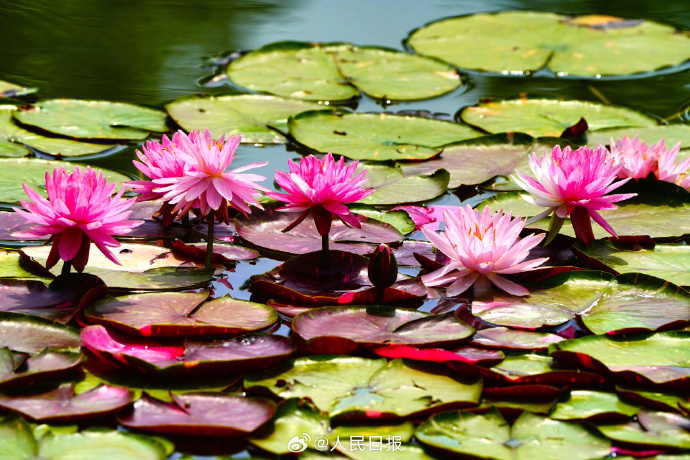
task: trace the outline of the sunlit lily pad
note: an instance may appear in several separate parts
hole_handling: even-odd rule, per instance
[[[84,314],[87,321],[112,327],[126,333],[157,337],[185,337],[209,335],[222,335],[243,333],[258,330],[269,326],[277,321],[277,315],[271,307],[261,304],[234,299],[228,296],[206,302],[209,292],[197,293],[160,293],[138,294],[119,297],[107,297],[88,306]]]
[[[681,141],[681,149],[685,149],[690,148],[690,126],[683,124],[672,124],[670,125],[663,125],[646,127],[624,128],[599,131],[587,134],[587,140],[588,144],[594,146],[598,144],[609,146],[611,139],[616,142],[627,136],[631,139],[637,135],[641,141],[645,141],[649,147],[663,138],[668,149]],[[682,158],[683,153],[679,154]]]
[[[418,415],[448,407],[463,407],[477,403],[481,392],[481,381],[463,383],[439,372],[425,372],[405,365],[401,359],[388,362],[384,359],[368,359],[351,357],[312,356],[291,361],[280,368],[284,373],[253,373],[245,377],[245,388],[264,387],[282,398],[309,397],[320,410],[329,413],[331,418],[360,418],[393,419]]]
[[[0,159],[0,203],[18,204],[21,199],[26,201],[27,197],[22,185],[24,183],[45,197],[47,197],[45,190],[45,172],[53,173],[54,168],[64,167],[69,172],[73,170],[77,164],[58,161],[51,161],[39,159],[8,159]],[[131,180],[131,178],[123,174],[99,168],[108,183],[118,183]],[[82,170],[87,166],[82,164],[80,166]]]
[[[488,382],[494,382],[498,384],[543,384],[557,386],[562,386],[576,384],[598,384],[603,383],[605,379],[599,375],[589,372],[584,372],[579,370],[552,366],[553,360],[548,356],[538,353],[508,354],[502,362],[488,369],[480,368],[481,373]]]
[[[228,76],[234,83],[254,91],[259,91],[297,99],[338,101],[359,97],[358,89],[374,98],[396,100],[411,100],[435,97],[453,90],[461,84],[460,78],[455,69],[440,61],[385,48],[371,47],[359,47],[348,44],[317,44],[298,42],[278,42],[267,45],[231,62],[227,69]]]
[[[397,229],[400,233],[404,235],[414,231],[415,227],[414,222],[405,211],[399,210],[395,210],[381,211],[372,206],[357,203],[347,205],[351,212],[358,215],[367,217],[391,225]]]
[[[259,257],[259,251],[230,243],[214,243],[213,250],[212,261],[217,263],[226,264],[232,263],[239,260],[244,260],[255,259]],[[207,251],[207,243],[196,243],[186,244],[178,240],[171,243],[171,247],[173,251],[185,257],[190,258],[199,262],[205,262]]]
[[[112,149],[117,146],[112,144],[99,144],[84,142],[58,137],[50,137],[32,132],[17,125],[13,119],[13,113],[17,113],[18,107],[10,105],[0,105],[0,156],[15,157],[26,156],[32,153],[27,147],[52,155],[59,155],[66,158],[97,154]]]
[[[16,352],[33,354],[38,353],[46,348],[68,349],[75,351],[81,346],[79,332],[75,329],[50,320],[31,315],[27,315],[19,313],[12,313],[0,312],[0,347],[7,347]]]
[[[54,133],[74,138],[123,139],[142,140],[148,137],[151,131],[156,132],[164,132],[168,131],[165,120],[167,114],[159,110],[131,104],[105,101],[62,99],[54,99],[39,102],[33,106],[14,113],[14,117],[21,123],[39,128]]]
[[[450,173],[444,169],[440,169],[429,175],[422,174],[404,178],[381,186],[373,193],[359,201],[358,203],[373,205],[387,205],[409,203],[427,201],[437,197],[445,193],[448,187],[450,177]],[[409,190],[414,190],[415,194],[409,194]]]
[[[288,126],[290,133],[297,142],[322,153],[332,152],[356,160],[382,161],[389,160],[423,160],[433,157],[443,150],[443,145],[481,136],[483,134],[467,126],[445,121],[384,113],[350,113],[326,111],[314,111],[303,113],[289,119]]]
[[[420,361],[443,363],[451,361],[456,361],[485,366],[490,366],[498,364],[504,359],[505,355],[500,350],[491,350],[466,346],[457,349],[449,350],[437,348],[430,348],[420,349],[415,347],[403,345],[392,345],[388,347],[378,348],[374,350],[377,355],[393,359],[402,358],[410,359]]]
[[[487,458],[499,460],[516,460],[562,458],[566,450],[568,458],[575,460],[598,459],[609,455],[610,443],[605,439],[591,433],[583,426],[577,423],[552,420],[526,411],[510,427],[497,410],[493,410],[484,415],[474,414],[465,411],[437,413],[418,427],[415,435],[420,442],[438,449],[472,458]]]
[[[47,286],[40,281],[11,279],[0,279],[0,311],[11,313],[22,313],[39,316],[65,324],[69,323],[77,313],[90,303],[95,301],[107,294],[107,287],[100,279],[93,275],[72,273],[68,275],[60,276]]]
[[[315,251],[320,251],[322,247],[322,240],[311,217],[306,219],[288,232],[281,232],[297,218],[300,214],[278,211],[274,209],[278,206],[265,206],[265,211],[255,210],[248,217],[240,216],[235,219],[235,227],[240,236],[254,245],[276,251],[297,254],[302,254]],[[397,242],[402,240],[402,235],[395,227],[366,217],[360,217],[361,229],[349,227],[336,218],[333,223],[329,235],[330,249],[365,254],[373,252],[376,244]]]
[[[373,286],[368,276],[369,259],[354,253],[330,250],[325,261],[322,252],[313,252],[294,257],[266,273],[251,277],[252,285],[255,289],[309,305],[365,304],[380,303],[394,303],[420,301],[427,296],[427,288],[419,280],[399,274],[395,283],[386,289],[381,299],[378,299],[379,289]]]
[[[99,417],[117,411],[132,402],[132,392],[127,388],[102,385],[80,394],[75,394],[75,387],[73,383],[66,383],[54,390],[37,395],[17,396],[6,396],[0,395],[0,406],[20,413],[34,420],[44,422],[64,422]]]
[[[177,258],[169,249],[143,244],[123,244],[114,251],[122,265],[117,265],[105,257],[92,243],[88,262],[85,272],[95,275],[102,279],[109,288],[119,290],[170,290],[193,287],[204,284],[211,280],[214,271],[198,268],[200,264]],[[50,250],[50,246],[24,247],[20,252],[21,257],[30,264],[34,264],[44,269],[46,260]],[[57,264],[50,272],[57,274],[61,271],[61,264]]]
[[[589,127],[589,131],[595,131],[606,128],[655,126],[657,122],[652,118],[628,108],[603,105],[585,101],[569,100],[565,101],[546,99],[514,99],[483,102],[478,105],[463,109],[460,115],[463,121],[491,133],[514,132],[521,132],[536,137],[548,136],[553,137],[559,137],[568,128],[576,124],[581,118],[585,118]]]
[[[167,375],[212,374],[221,372],[238,373],[251,369],[263,368],[280,362],[288,358],[293,353],[294,348],[289,340],[284,337],[273,335],[245,335],[237,338],[212,342],[197,342],[180,340],[163,342],[127,336],[98,325],[85,327],[81,333],[81,339],[88,350],[113,365],[135,371],[162,373]]]
[[[42,280],[49,282],[51,282],[52,274],[44,269],[39,275],[33,273],[26,270],[20,262],[20,257],[18,252],[14,251],[10,251],[0,250],[0,278],[31,279]]]
[[[588,420],[600,422],[604,421],[609,422],[618,419],[626,420],[635,415],[639,412],[640,407],[621,401],[615,393],[610,393],[585,390],[573,390],[567,400],[558,403],[554,411],[550,417],[557,420]]]
[[[24,96],[35,93],[39,90],[36,88],[25,87],[5,81],[0,81],[0,97],[4,98],[19,97]]]
[[[0,388],[4,390],[8,388],[25,388],[48,381],[64,378],[75,370],[83,361],[83,356],[79,353],[45,349],[36,355],[30,356],[20,353],[14,353],[8,347],[0,348]]]
[[[229,135],[242,135],[242,142],[248,143],[279,144],[286,142],[285,137],[269,127],[274,127],[283,132],[287,132],[287,118],[305,111],[323,109],[322,105],[305,101],[262,95],[239,94],[223,96],[200,96],[194,95],[186,96],[166,105],[166,109],[172,118],[186,131],[190,131],[208,128],[216,139],[223,134]]]
[[[143,436],[131,433],[124,433],[113,430],[95,429],[87,430],[76,433],[63,433],[50,431],[42,436],[34,437],[31,426],[22,418],[16,417],[6,419],[0,422],[0,452],[13,455],[7,460],[26,460],[36,458],[48,460],[60,460],[68,458],[72,460],[121,460],[125,459],[150,460],[165,460],[173,451],[173,444],[163,439]]]
[[[616,392],[628,399],[639,403],[648,408],[669,412],[670,411],[678,412],[680,405],[687,402],[688,398],[676,394],[665,392],[649,391],[637,390],[626,387],[616,386]]]
[[[638,416],[638,420],[622,425],[604,425],[597,427],[603,434],[612,440],[634,445],[662,447],[680,449],[690,449],[690,434],[687,430],[690,426],[690,420],[673,413],[641,411]]]
[[[388,345],[413,345],[419,347],[428,347],[451,346],[468,337],[475,331],[457,318],[453,313],[442,315],[430,315],[419,311],[380,306],[368,307],[324,307],[299,314],[293,321],[292,328],[297,345],[313,354],[350,354],[354,352],[360,352]]]
[[[240,436],[253,432],[270,419],[276,411],[276,405],[271,400],[233,396],[221,393],[204,393],[193,395],[172,395],[172,402],[164,402],[146,395],[134,403],[132,410],[118,417],[118,421],[126,427],[153,433],[173,435],[215,436],[229,437]]]
[[[476,332],[471,341],[472,344],[489,348],[504,349],[546,350],[550,344],[559,342],[564,339],[557,335],[549,333],[541,333],[502,327],[483,329]]]
[[[414,31],[409,38],[409,45],[418,53],[438,57],[460,67],[520,76],[545,67],[558,76],[574,75],[587,77],[634,74],[682,64],[690,57],[690,39],[671,26],[644,20],[629,20],[607,16],[582,16],[573,18],[545,12],[508,11],[497,13],[485,13],[444,19]]]
[[[587,336],[576,339],[568,340],[551,345],[550,354],[560,362],[579,365],[591,369],[607,369],[621,379],[631,382],[662,384],[687,388],[690,383],[690,332],[658,332],[654,334],[640,334],[620,336],[611,335]]]

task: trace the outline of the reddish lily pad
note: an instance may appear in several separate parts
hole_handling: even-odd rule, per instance
[[[355,253],[331,250],[325,263],[322,252],[316,252],[297,256],[266,273],[252,276],[252,286],[256,289],[308,305],[364,304],[409,302],[418,301],[425,298],[428,292],[426,287],[418,280],[399,275],[395,284],[385,290],[383,298],[377,302],[378,288],[373,287],[368,275],[369,259]]]
[[[456,361],[485,366],[490,366],[498,364],[504,359],[504,355],[501,351],[484,349],[469,347],[462,347],[451,351],[437,348],[421,349],[410,346],[400,345],[391,345],[391,346],[380,348],[374,350],[377,355],[393,359],[402,358],[429,362],[444,363],[450,361]]]
[[[102,280],[93,275],[72,273],[58,277],[48,286],[39,281],[6,279],[0,280],[0,310],[10,313],[21,313],[39,316],[65,324],[69,323],[75,315],[90,303],[99,299],[107,294],[107,288]]]
[[[299,348],[314,354],[330,353],[335,354],[349,354],[355,352],[361,352],[390,344],[411,345],[423,347],[451,346],[470,336],[474,331],[471,327],[461,321],[452,313],[441,315],[433,315],[413,310],[408,310],[376,305],[367,307],[323,307],[299,314],[293,321],[292,330]]]
[[[152,217],[158,213],[161,207],[162,203],[156,202],[135,202],[130,209],[132,212],[128,218],[131,220],[142,220],[144,223],[136,227],[129,233],[117,237],[117,239],[129,240],[132,239],[157,239],[166,238],[164,239],[178,238],[184,235],[187,231],[186,227],[176,222],[171,223],[165,227],[161,220]]]
[[[171,375],[234,373],[239,373],[247,370],[263,368],[280,362],[290,357],[294,350],[290,340],[282,336],[253,334],[226,340],[211,342],[198,342],[177,340],[163,343],[148,339],[129,337],[99,325],[85,327],[81,333],[82,341],[89,351],[112,365],[120,368],[124,367],[133,371]]]
[[[126,388],[104,385],[100,385],[95,388],[80,394],[75,394],[75,383],[66,383],[54,390],[38,395],[13,397],[0,395],[0,406],[17,412],[36,421],[45,422],[68,422],[98,417],[112,413],[129,404],[132,400],[132,391]]]
[[[118,421],[126,427],[149,432],[171,435],[212,436],[233,437],[245,435],[254,431],[270,420],[276,411],[276,404],[268,399],[239,397],[220,393],[202,393],[204,394],[171,395],[172,402],[161,401],[145,394],[134,405],[131,412],[119,416]]]
[[[38,383],[61,378],[69,374],[83,362],[83,356],[79,353],[64,351],[53,351],[46,349],[35,355],[30,357],[20,354],[14,354],[8,347],[0,348],[0,388],[24,388]]]
[[[157,337],[167,337],[239,334],[262,329],[271,325],[277,321],[277,315],[271,307],[261,304],[234,299],[228,296],[222,297],[207,302],[208,291],[200,293],[159,293],[137,294],[119,297],[108,297],[90,305],[84,313],[86,320],[94,324],[100,324],[113,327],[126,333]]]
[[[0,347],[6,347],[16,352],[33,354],[38,353],[47,348],[78,350],[81,345],[79,332],[75,329],[50,320],[35,316],[17,313],[0,312]]]
[[[298,213],[276,211],[277,205],[265,206],[265,211],[255,210],[248,217],[240,216],[235,219],[235,227],[239,235],[256,246],[284,253],[301,254],[322,250],[322,239],[316,228],[312,218],[308,218],[288,232],[282,233],[284,229],[298,217]],[[371,253],[376,248],[372,245],[402,241],[403,237],[395,227],[370,218],[360,216],[361,229],[352,228],[347,226],[338,219],[334,220],[329,235],[330,249],[365,254]]]
[[[212,261],[218,263],[225,264],[232,263],[238,260],[245,260],[254,259],[259,257],[258,251],[237,245],[226,243],[215,243],[213,246],[213,252]],[[174,241],[170,244],[174,252],[200,262],[206,260],[207,249],[207,243],[200,243],[186,244],[180,241]]]
[[[489,348],[508,349],[541,350],[546,351],[550,344],[559,342],[565,339],[557,335],[548,333],[540,333],[521,330],[511,329],[503,327],[498,327],[479,330],[472,338],[471,343]]]
[[[0,214],[0,241],[4,245],[13,245],[19,242],[41,244],[49,238],[47,237],[38,238],[40,237],[24,238],[15,235],[18,233],[28,231],[34,224],[28,221],[18,213],[3,211]]]
[[[690,332],[658,332],[654,334],[607,335],[587,336],[550,345],[550,354],[560,363],[579,366],[588,369],[607,370],[614,375],[631,383],[655,384],[673,387],[686,388],[690,387]]]

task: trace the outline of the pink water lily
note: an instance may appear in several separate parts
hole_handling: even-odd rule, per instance
[[[352,227],[361,228],[360,222],[356,216],[350,212],[345,204],[358,201],[373,193],[374,189],[363,189],[363,185],[367,180],[365,171],[354,177],[358,162],[353,162],[345,166],[343,157],[336,163],[329,152],[321,161],[312,155],[301,159],[299,165],[289,160],[290,173],[279,171],[275,173],[275,179],[278,185],[288,193],[267,192],[270,197],[288,204],[277,210],[287,212],[301,212],[300,216],[283,231],[287,231],[293,228],[303,221],[311,212],[320,235],[325,237],[329,233],[333,217],[336,216],[346,224]]]
[[[519,236],[526,223],[519,217],[513,218],[511,213],[505,214],[501,212],[492,213],[487,205],[482,212],[473,210],[469,205],[454,212],[450,210],[444,211],[445,232],[439,234],[427,228],[422,228],[423,232],[434,245],[450,259],[450,263],[441,268],[421,277],[426,286],[439,286],[448,285],[447,296],[457,296],[472,287],[475,296],[489,290],[492,284],[510,294],[524,296],[530,294],[526,288],[501,276],[532,270],[544,263],[548,258],[542,258],[525,261],[530,251],[544,238],[544,234],[533,234],[520,239]]]
[[[47,200],[25,184],[24,189],[31,201],[19,201],[27,211],[15,207],[14,210],[28,220],[36,224],[30,231],[18,234],[23,237],[38,238],[50,236],[52,247],[45,265],[50,269],[61,259],[72,264],[77,271],[82,272],[88,260],[91,241],[109,259],[119,265],[118,258],[107,248],[121,246],[112,236],[128,233],[143,222],[127,220],[133,200],[121,200],[124,188],[113,197],[116,184],[108,184],[100,171],[97,173],[88,166],[83,172],[78,165],[72,173],[67,173],[64,167],[55,169],[52,175],[46,173]]]
[[[617,178],[623,179],[628,178],[640,179],[645,178],[656,171],[660,152],[665,151],[665,147],[663,139],[649,149],[644,141],[640,141],[637,135],[632,140],[625,136],[620,141],[615,142],[612,138],[610,142],[610,156],[613,160],[614,166],[620,164],[621,167],[617,174]]]
[[[635,193],[606,195],[631,179],[614,182],[623,164],[614,165],[614,159],[610,157],[608,150],[601,146],[595,149],[582,147],[573,152],[569,146],[562,150],[557,145],[551,153],[539,158],[533,153],[529,158],[529,165],[536,179],[517,171],[513,178],[518,185],[535,197],[523,196],[526,201],[548,209],[527,221],[529,223],[542,219],[553,212],[552,222],[547,242],[556,235],[566,217],[570,217],[577,238],[588,245],[594,237],[591,224],[591,218],[613,236],[617,236],[613,229],[597,211],[618,209],[613,203],[633,197]]]
[[[241,136],[222,137],[217,141],[213,140],[210,132],[207,128],[203,133],[199,131],[193,131],[187,136],[180,130],[176,135],[174,153],[183,162],[186,169],[184,176],[154,178],[152,182],[158,186],[152,189],[153,192],[162,194],[162,199],[175,205],[174,212],[179,211],[181,216],[187,213],[193,206],[198,205],[203,216],[207,216],[213,211],[218,220],[229,224],[228,205],[246,215],[251,213],[250,204],[262,209],[256,198],[260,196],[259,191],[269,191],[266,188],[253,182],[264,180],[263,176],[252,174],[239,174],[244,171],[266,165],[268,162],[254,163],[230,171],[226,171],[236,157],[235,152],[241,141]]]
[[[671,150],[666,150],[663,137],[657,145],[662,144],[659,149],[658,166],[655,172],[657,179],[674,183],[686,189],[690,188],[690,177],[688,177],[688,170],[690,170],[690,156],[678,164],[674,163],[682,145],[679,141]]]

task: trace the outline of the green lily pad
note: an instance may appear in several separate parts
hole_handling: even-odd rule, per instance
[[[0,278],[38,279],[49,281],[51,280],[37,276],[23,268],[20,264],[20,260],[19,253],[15,251],[10,251],[0,250]]]
[[[633,273],[637,272],[663,279],[680,286],[690,286],[690,262],[688,258],[690,247],[684,244],[656,244],[653,249],[628,250],[617,247],[612,241],[595,241],[587,247],[577,242],[574,246],[574,251],[589,264],[605,269],[613,273]]]
[[[180,98],[165,106],[168,113],[181,127],[187,131],[209,129],[215,138],[219,138],[223,133],[227,136],[241,134],[243,143],[281,144],[286,142],[286,138],[269,127],[273,127],[282,132],[287,132],[287,119],[304,111],[324,109],[322,105],[314,103],[271,96],[243,94],[222,96],[205,96],[191,95]]]
[[[390,183],[380,186],[375,192],[359,201],[358,203],[373,205],[388,205],[410,203],[427,201],[437,197],[445,193],[448,187],[450,178],[450,174],[446,169],[441,169],[429,175],[418,175],[410,177],[406,177]],[[414,190],[414,194],[409,193],[410,190]]]
[[[426,99],[444,94],[455,89],[461,84],[460,77],[453,67],[438,60],[378,47],[359,47],[349,44],[317,44],[298,42],[277,42],[262,47],[230,63],[227,69],[228,76],[235,83],[248,89],[297,99],[341,101],[359,97],[358,89],[374,98],[397,100]]]
[[[630,109],[622,107],[608,106],[586,101],[568,100],[564,101],[547,99],[514,99],[506,100],[482,102],[477,106],[466,107],[461,113],[462,121],[491,133],[514,132],[526,133],[534,137],[559,137],[568,128],[574,125],[582,118],[586,119],[590,131],[595,131],[607,128],[655,126],[657,122],[652,118]]]
[[[610,129],[593,132],[587,135],[587,143],[592,146],[599,144],[609,146],[611,139],[618,141],[626,135],[631,139],[637,135],[641,141],[645,141],[649,147],[663,138],[665,139],[665,145],[670,148],[681,141],[681,149],[686,149],[690,148],[690,126],[683,124],[674,124],[670,125],[664,125],[645,127]],[[684,156],[684,153],[680,153],[679,158]]]
[[[75,138],[120,139],[142,140],[148,137],[151,131],[160,133],[168,131],[165,120],[166,114],[162,111],[132,104],[105,101],[89,100],[55,99],[40,102],[30,108],[15,112],[14,117],[23,124],[30,125],[54,133]]]
[[[438,449],[472,458],[484,458],[502,460],[552,459],[561,458],[566,450],[569,459],[578,460],[598,459],[609,455],[610,444],[607,440],[593,434],[580,424],[553,420],[525,411],[510,427],[497,410],[493,410],[483,415],[475,414],[464,411],[439,413],[433,416],[419,426],[415,435],[420,442]]]
[[[296,141],[314,150],[325,153],[330,152],[358,160],[384,161],[389,160],[423,160],[433,157],[443,150],[443,145],[483,135],[469,127],[455,123],[423,118],[382,113],[350,113],[327,111],[313,111],[303,113],[289,119],[288,126],[290,133]]]
[[[592,384],[602,383],[604,379],[595,373],[581,372],[576,369],[560,368],[552,367],[553,361],[549,356],[538,353],[508,354],[502,362],[488,369],[478,368],[486,380],[495,382],[499,384],[542,384],[558,386],[563,386],[575,383]]]
[[[17,85],[9,82],[0,80],[0,97],[4,98],[17,97],[25,96],[31,94],[35,93],[39,90],[36,88],[22,87],[21,85]]]
[[[550,417],[557,420],[600,420],[614,418],[622,418],[626,419],[633,416],[639,412],[640,407],[636,405],[632,405],[621,401],[615,393],[609,393],[596,391],[582,390],[573,390],[567,400],[558,403]]]
[[[534,332],[530,331],[503,327],[495,327],[478,330],[472,338],[471,343],[482,347],[500,349],[512,349],[525,350],[546,351],[551,343],[556,343],[565,339],[555,334]]]
[[[81,345],[79,332],[75,329],[50,320],[35,316],[17,313],[0,312],[0,348],[6,347],[15,352],[31,354],[36,354],[47,348],[73,351],[77,351]]]
[[[73,157],[96,154],[114,148],[114,144],[99,144],[83,142],[59,137],[49,137],[34,133],[19,126],[13,121],[13,115],[20,107],[9,105],[0,105],[0,156],[13,157],[22,157],[31,154],[31,150],[27,146],[42,152],[63,157]]]
[[[30,158],[8,158],[4,159],[0,158],[0,203],[18,204],[20,200],[24,200],[28,198],[22,186],[22,182],[47,198],[45,190],[45,172],[53,173],[54,168],[64,167],[66,171],[70,172],[78,165],[82,170],[88,165],[55,161]],[[123,174],[105,169],[98,168],[103,174],[108,183],[118,183],[132,180],[131,178]]]
[[[409,38],[408,44],[418,53],[438,57],[459,67],[515,75],[522,75],[546,67],[559,76],[575,75],[587,77],[634,74],[682,64],[690,57],[690,39],[670,26],[644,20],[628,20],[607,16],[582,16],[573,18],[545,12],[509,11],[497,13],[484,13],[441,20],[414,31]]]
[[[663,447],[681,449],[690,449],[690,433],[686,430],[690,424],[690,420],[673,413],[641,411],[638,416],[638,421],[631,422],[621,425],[603,425],[597,427],[604,435],[613,440],[635,445]]]
[[[656,410],[669,411],[679,411],[679,405],[688,402],[687,398],[675,394],[663,392],[637,390],[624,387],[616,386],[616,392],[627,399],[640,403],[645,406]]]
[[[575,364],[589,368],[599,369],[603,367],[619,377],[632,382],[649,382],[687,388],[690,383],[690,332],[677,332],[658,332],[654,334],[633,334],[621,336],[611,335],[586,336],[578,339],[567,340],[550,345],[550,353],[557,361],[569,364]]]
[[[331,418],[358,418],[395,419],[413,416],[450,406],[465,406],[477,403],[481,392],[481,382],[463,383],[448,376],[442,371],[431,373],[412,368],[399,359],[388,362],[384,359],[368,359],[352,357],[336,357],[323,355],[295,359],[282,369],[284,373],[252,373],[245,377],[245,388],[264,387],[282,398],[309,397],[320,410],[329,413]]]
[[[172,443],[164,439],[151,437],[130,433],[122,433],[114,430],[94,429],[87,430],[77,433],[62,433],[49,431],[42,436],[36,436],[27,422],[21,418],[15,417],[6,419],[0,423],[0,455],[3,459],[12,460],[30,460],[38,458],[49,460],[91,460],[95,458],[102,460],[120,460],[124,459],[151,460],[165,460],[174,450]]]
[[[372,219],[391,225],[404,235],[409,233],[415,230],[415,222],[410,218],[409,214],[402,210],[397,210],[381,211],[371,206],[358,203],[348,204],[350,211],[356,214],[365,216]]]

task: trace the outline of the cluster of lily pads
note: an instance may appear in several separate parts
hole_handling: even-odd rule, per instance
[[[9,207],[26,198],[23,183],[45,197],[45,173],[64,166],[67,174],[79,165],[65,160],[87,160],[180,128],[190,131],[208,128],[215,138],[240,134],[248,144],[288,143],[303,153],[340,155],[369,178],[363,198],[347,207],[358,225],[328,217],[328,230],[314,209],[308,219],[279,209],[283,204],[266,197],[246,215],[223,205],[231,220],[215,224],[201,216],[167,222],[160,219],[161,202],[134,202],[129,219],[143,222],[118,238],[117,265],[99,251],[91,251],[83,273],[68,273],[55,263],[50,246],[18,212],[0,211],[0,294],[0,450],[17,458],[110,458],[165,459],[175,451],[190,455],[229,455],[246,449],[259,458],[303,451],[303,457],[380,458],[387,455],[415,459],[445,458],[450,453],[472,458],[564,458],[585,459],[643,457],[671,460],[690,459],[690,303],[687,236],[690,232],[690,193],[681,185],[645,176],[628,182],[618,190],[635,196],[600,214],[617,231],[618,239],[595,227],[591,244],[576,241],[568,224],[552,242],[531,249],[527,260],[548,257],[547,267],[504,276],[527,289],[528,295],[512,295],[499,288],[456,294],[423,282],[418,275],[442,269],[450,261],[420,233],[437,230],[444,207],[415,207],[453,190],[460,196],[481,192],[488,209],[531,218],[543,212],[509,176],[516,169],[528,171],[528,153],[549,153],[553,146],[603,145],[625,136],[690,146],[690,127],[665,124],[636,110],[588,102],[522,98],[486,102],[459,110],[454,119],[436,114],[361,113],[346,107],[362,95],[385,101],[428,99],[459,89],[468,70],[515,74],[552,71],[555,76],[602,77],[652,71],[684,63],[690,56],[690,37],[666,25],[607,17],[568,18],[546,13],[508,12],[442,20],[412,32],[406,43],[415,53],[342,43],[316,44],[285,42],[268,45],[229,62],[213,81],[230,81],[238,92],[222,96],[185,96],[160,110],[122,103],[55,99],[27,103],[34,90],[3,83],[0,128],[0,201]],[[491,61],[468,52],[467,41],[486,41]],[[533,222],[522,236],[551,228],[548,219]],[[102,171],[109,184],[134,179],[114,171]],[[294,173],[275,176],[286,190]]]

